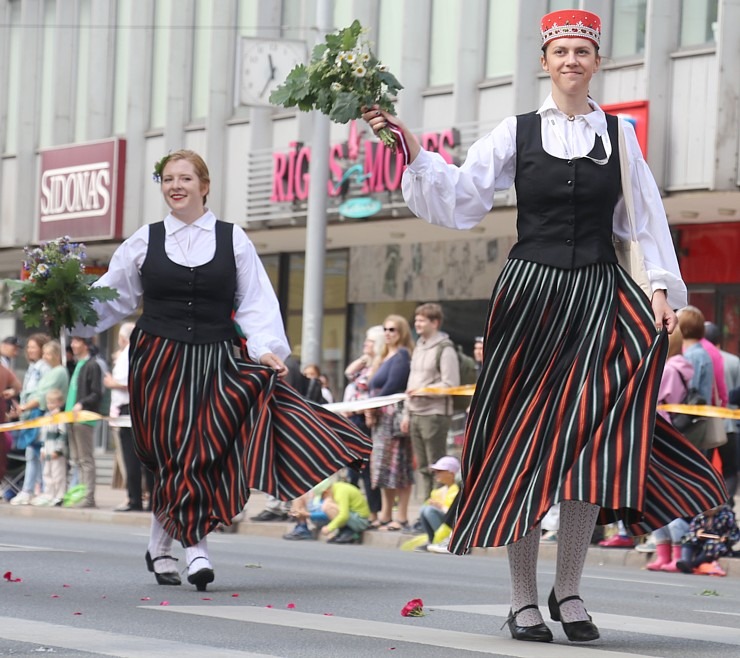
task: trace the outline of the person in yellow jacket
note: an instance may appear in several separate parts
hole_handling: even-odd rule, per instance
[[[439,541],[444,537],[436,537],[438,531],[442,528],[447,512],[454,501],[459,491],[459,486],[455,480],[460,469],[460,463],[457,458],[448,455],[441,458],[428,468],[433,472],[436,481],[440,486],[432,490],[431,495],[420,510],[420,521],[430,544]],[[426,548],[422,545],[421,550]]]
[[[366,499],[358,487],[346,482],[336,481],[327,485],[321,492],[321,509],[329,519],[329,523],[321,527],[321,534],[328,537],[328,543],[360,543],[362,532],[369,527],[370,510]],[[314,492],[321,487],[323,483],[314,488]]]

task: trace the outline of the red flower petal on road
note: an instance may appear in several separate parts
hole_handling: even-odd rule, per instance
[[[213,599],[208,597],[204,597],[200,599],[206,601],[210,601]]]
[[[162,601],[161,603],[160,601],[160,606],[167,606],[169,605],[169,601]]]
[[[235,598],[239,597],[239,594],[238,593],[234,593],[231,595],[234,599]]]
[[[288,603],[286,607],[288,609],[294,609],[296,607],[295,603],[291,603],[293,602],[289,603]]]
[[[402,608],[401,615],[405,617],[417,617],[424,616],[423,605],[423,601],[419,598],[408,601],[407,604]]]
[[[327,612],[323,613],[325,617],[326,616],[334,616],[333,613],[325,613]]]
[[[80,612],[74,612],[73,615],[78,616],[82,615],[82,613]]]
[[[58,594],[53,594],[49,597],[52,598],[60,598]]]
[[[143,597],[139,600],[144,601],[148,601],[152,599],[149,597]]]
[[[267,605],[264,607],[269,608],[273,608],[273,606],[271,605]]]
[[[63,584],[62,587],[65,588],[71,588],[71,585],[67,584]]]
[[[6,581],[11,582],[22,582],[22,578],[14,578],[11,571],[8,571],[4,573],[3,577]]]

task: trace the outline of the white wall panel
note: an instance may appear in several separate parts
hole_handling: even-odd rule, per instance
[[[673,61],[671,112],[669,120],[669,150],[671,157],[668,163],[668,189],[709,188],[712,180],[714,149],[713,145],[716,127],[717,79],[714,53],[700,56],[678,58]],[[659,116],[650,120],[662,120]]]
[[[142,192],[144,196],[144,216],[139,219],[138,226],[163,219],[167,212],[167,207],[163,200],[160,190],[160,186],[152,180],[153,165],[163,157],[167,152],[165,148],[165,140],[163,135],[147,138],[145,149],[146,154],[144,160],[148,164],[144,179]],[[136,184],[136,181],[127,181],[127,184]]]
[[[600,71],[597,75],[602,77],[601,97],[594,99],[600,104],[607,104],[627,102],[634,100],[643,100],[647,98],[645,70],[643,66],[627,67]]]
[[[222,219],[241,225],[245,222],[245,194],[247,177],[248,147],[250,140],[251,125],[245,123],[227,126],[226,149],[226,170],[228,178],[224,182],[225,188],[224,192],[225,206],[220,210]]]
[[[15,220],[15,216],[17,185],[17,160],[14,158],[2,158],[0,162],[2,169],[0,176],[2,182],[0,198],[0,245],[5,246],[12,246],[16,243]]]
[[[479,115],[480,136],[484,135],[497,125],[505,118],[515,113],[514,94],[513,84],[508,84],[482,89],[479,96]]]
[[[421,128],[425,131],[431,131],[448,127],[451,118],[455,116],[454,98],[452,92],[430,95],[423,98],[422,126],[411,126],[415,131]]]

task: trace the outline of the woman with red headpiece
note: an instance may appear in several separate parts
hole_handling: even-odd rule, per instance
[[[494,192],[515,185],[518,199],[517,241],[493,291],[484,345],[484,359],[468,421],[462,461],[463,488],[449,550],[461,555],[473,547],[508,546],[512,591],[508,626],[514,639],[547,642],[554,638],[539,612],[536,575],[540,522],[552,504],[561,503],[555,583],[548,600],[551,619],[561,622],[570,641],[590,641],[600,637],[579,595],[581,575],[594,524],[622,520],[639,534],[725,502],[723,482],[704,457],[662,418],[656,419],[656,399],[670,334],[677,323],[673,309],[686,305],[686,287],[682,281],[659,191],[642,155],[631,123],[605,113],[589,95],[589,83],[600,67],[600,17],[588,12],[562,9],[541,19],[542,67],[551,77],[551,92],[538,111],[508,118],[470,148],[465,163],[458,167],[425,150],[401,122],[374,106],[363,115],[375,132],[387,125],[395,132],[409,163],[403,179],[404,198],[413,212],[433,224],[468,230],[484,219],[493,206]],[[651,290],[650,299],[617,263],[612,236],[628,241],[634,232],[642,248]],[[620,180],[620,164],[627,167],[637,220],[631,231]],[[620,163],[619,131],[624,133],[628,162]]]

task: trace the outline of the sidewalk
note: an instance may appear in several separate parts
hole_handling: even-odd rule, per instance
[[[125,489],[114,489],[108,485],[100,485],[96,486],[96,500],[98,507],[94,509],[79,509],[24,506],[13,506],[5,502],[0,503],[0,516],[7,517],[51,519],[66,519],[81,522],[114,523],[149,529],[150,523],[149,512],[114,512],[114,508],[126,501]],[[264,507],[265,494],[253,492],[247,507],[244,520],[236,525],[236,534],[280,538],[294,526],[289,522],[250,522],[249,517],[258,514]],[[652,559],[652,555],[626,549],[607,549],[592,545],[589,549],[586,563],[590,566],[625,566],[641,568]],[[363,536],[363,546],[378,549],[397,549],[413,535],[396,532],[366,531]],[[740,577],[740,558],[722,558],[720,563],[729,577]],[[472,551],[472,555],[506,558],[506,548],[477,548]],[[553,562],[556,558],[557,544],[540,544],[540,559]],[[409,506],[409,518],[412,523],[417,518],[421,502],[412,497]],[[714,578],[706,577],[701,581],[714,582]],[[660,577],[660,573],[651,573],[651,577]],[[446,555],[438,559],[449,559]]]

